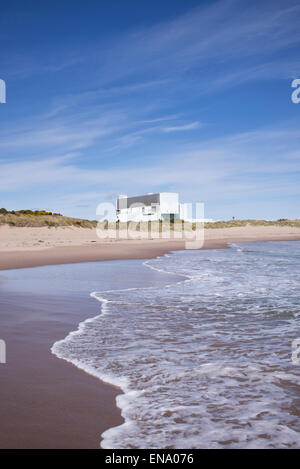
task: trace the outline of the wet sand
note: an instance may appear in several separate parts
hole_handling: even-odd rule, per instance
[[[120,412],[115,403],[116,396],[121,390],[105,383],[52,354],[50,350],[55,341],[65,338],[69,332],[77,329],[79,322],[100,314],[100,303],[89,296],[94,289],[129,288],[134,286],[155,285],[170,281],[169,275],[159,273],[144,267],[142,261],[120,261],[39,267],[39,268],[2,271],[0,275],[0,338],[6,341],[7,355],[7,364],[0,364],[0,448],[100,448],[101,434],[107,429],[123,423]]]
[[[7,270],[12,269],[50,265],[69,264],[87,262],[95,262],[111,260],[142,259],[154,258],[172,251],[184,249],[184,241],[173,241],[141,241],[106,243],[93,246],[77,246],[55,247],[49,248],[44,250],[0,252],[0,270]],[[205,243],[203,248],[208,249],[226,248],[228,243],[221,240],[213,240]]]
[[[57,264],[92,262],[96,264],[77,264],[82,266],[86,265],[90,270],[99,265],[98,261],[126,259],[142,259],[155,257],[176,249],[183,249],[184,241],[148,241],[125,241],[84,246],[53,246],[46,249],[29,249],[9,250],[0,252],[0,307],[0,338],[7,342],[7,364],[0,364],[0,448],[99,448],[102,433],[108,428],[123,423],[119,410],[115,405],[115,398],[120,391],[83,372],[72,365],[55,357],[49,350],[55,341],[62,339],[71,331],[77,328],[79,322],[99,314],[99,304],[87,295],[92,291],[92,286],[83,293],[62,291],[57,296],[55,285],[51,293]],[[45,281],[50,293],[39,291],[38,282],[29,277],[30,289],[26,292],[16,284],[13,289],[7,289],[5,270],[40,266],[51,265],[48,276]],[[213,230],[213,236],[205,242],[204,248],[224,248],[230,242],[259,240],[259,235],[247,232],[245,234],[237,233],[217,238],[217,230]],[[261,240],[300,240],[300,234],[294,231],[290,233],[265,233],[260,235]],[[116,280],[112,270],[105,274],[117,290],[126,276],[130,277],[127,262],[120,278]],[[132,287],[144,281],[144,274],[131,276]],[[11,270],[10,272],[24,272],[22,277],[26,280],[26,272],[35,271],[38,280],[40,269],[24,269],[24,271]],[[115,262],[99,264],[111,266]]]
[[[80,321],[96,315],[99,309],[98,304],[88,297],[83,299],[61,298],[57,301],[51,297],[19,294],[9,295],[1,290],[0,305],[1,316],[0,321],[1,338],[5,340],[7,345],[7,364],[0,364],[0,448],[99,448],[100,436],[105,429],[122,423],[120,412],[115,405],[115,398],[119,391],[52,355],[50,349],[54,342],[65,337],[69,331],[75,329]]]

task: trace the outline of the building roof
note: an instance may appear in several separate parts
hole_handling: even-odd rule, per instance
[[[159,204],[160,202],[160,193],[156,193],[154,194],[150,194],[138,196],[122,198],[118,198],[117,201],[117,210],[125,209],[130,207],[134,204],[138,204],[138,203],[142,204],[146,206],[150,206],[152,203],[155,204]]]

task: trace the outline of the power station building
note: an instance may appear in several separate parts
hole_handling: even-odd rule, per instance
[[[138,222],[145,221],[170,220],[180,218],[180,210],[179,197],[178,193],[163,192],[159,193],[149,193],[149,194],[131,197],[124,195],[119,196],[116,203],[116,213],[117,219],[121,222],[134,221]]]

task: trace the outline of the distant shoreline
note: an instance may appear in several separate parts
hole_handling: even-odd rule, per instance
[[[22,228],[5,226],[0,226],[0,270],[6,270],[49,265],[129,259],[148,259],[163,255],[168,252],[185,249],[185,241],[173,239],[165,240],[160,239],[146,240],[102,240],[98,238],[95,229],[61,227],[53,229],[42,227],[22,227]],[[248,226],[212,229],[205,229],[205,241],[203,249],[213,249],[226,248],[231,242],[262,241],[295,241],[300,240],[300,227],[278,226]]]

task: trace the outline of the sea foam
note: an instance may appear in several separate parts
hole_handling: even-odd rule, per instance
[[[300,335],[299,320],[300,242],[275,242],[271,243],[236,243],[228,250],[194,251],[177,252],[145,262],[145,267],[182,276],[182,280],[173,282],[163,287],[137,288],[91,293],[101,304],[101,314],[79,324],[78,330],[70,333],[65,339],[54,344],[52,352],[98,378],[121,388],[122,392],[116,399],[126,423],[103,432],[102,448],[247,448],[300,447],[299,400],[300,368],[291,361],[291,342]]]

